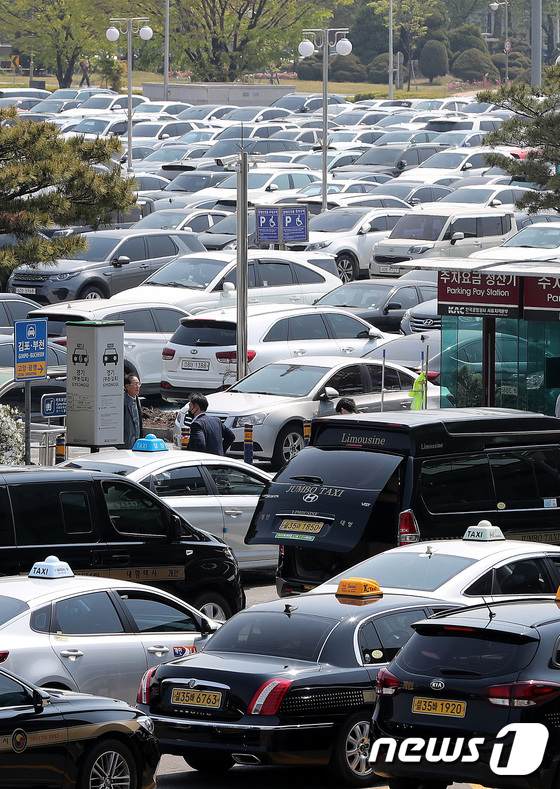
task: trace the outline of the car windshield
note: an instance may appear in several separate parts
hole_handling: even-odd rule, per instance
[[[164,190],[169,191],[182,191],[192,193],[208,187],[216,185],[216,181],[224,174],[210,173],[196,173],[184,173],[178,176],[166,186]]]
[[[228,263],[220,260],[210,260],[203,258],[195,257],[191,258],[179,258],[161,268],[141,284],[146,285],[183,287],[181,288],[204,290]]]
[[[237,216],[235,212],[230,215],[225,217],[209,228],[206,232],[211,233],[223,234],[235,236],[237,235]],[[249,212],[247,220],[248,224],[248,232],[251,233],[255,231],[255,215],[253,211]]]
[[[274,102],[272,106],[279,107],[298,112],[305,102],[305,97],[295,96],[286,96],[282,97]]]
[[[329,138],[330,142],[342,142],[353,141],[356,136],[356,132],[346,131],[334,131],[329,134]]]
[[[448,217],[436,215],[425,215],[419,213],[404,215],[397,223],[389,237],[391,239],[414,239],[430,241],[434,241],[438,239],[445,224]]]
[[[259,114],[260,109],[253,107],[247,107],[234,110],[224,116],[224,119],[229,121],[233,120],[246,121],[251,121],[255,116]]]
[[[375,147],[367,151],[355,160],[353,164],[357,166],[365,164],[372,165],[387,165],[392,166],[393,164],[404,156],[402,149],[396,149],[383,146],[379,147]]]
[[[319,299],[316,303],[335,306],[346,307],[353,307],[366,309],[378,307],[380,303],[384,302],[388,293],[392,290],[393,285],[387,284],[378,284],[370,285],[363,282],[355,282],[337,288]],[[394,298],[399,298],[396,294]]]
[[[427,551],[420,553],[412,553],[395,551],[378,554],[352,567],[351,576],[375,579],[381,588],[401,588],[405,589],[432,592],[449,581],[460,572],[476,562],[475,558],[456,556],[438,552],[431,553]],[[337,585],[344,578],[348,578],[349,570],[329,580],[328,585]]]
[[[482,205],[490,199],[495,190],[494,188],[483,189],[485,188],[475,189],[468,188],[459,188],[439,200],[439,202],[474,203],[472,204]]]
[[[215,132],[208,130],[192,130],[178,138],[178,142],[187,143],[206,141],[212,138]]]
[[[186,213],[182,212],[170,211],[168,212],[163,210],[161,211],[157,211],[144,217],[134,225],[135,228],[162,229],[177,229],[184,219],[185,219]]]
[[[297,614],[288,617],[282,612],[243,611],[227,622],[217,631],[204,649],[205,653],[223,652],[230,653],[246,653],[267,656],[274,656],[292,660],[315,661],[329,634],[337,624],[337,620]]]
[[[64,100],[58,100],[48,100],[42,101],[37,104],[33,107],[34,112],[58,112],[61,107],[65,102]]]
[[[445,152],[441,152],[435,154],[418,166],[421,168],[455,169],[461,165],[468,154]]]
[[[555,249],[560,247],[560,226],[552,227],[541,227],[529,226],[521,231],[506,242],[503,246],[514,247],[534,247],[546,249]]]
[[[132,137],[155,137],[160,131],[163,127],[162,124],[141,123],[133,126],[132,131]]]
[[[200,106],[194,106],[181,111],[180,116],[182,120],[205,120],[208,116],[212,114],[213,109],[207,105]]]
[[[307,396],[320,381],[329,371],[329,367],[280,363],[273,363],[261,368],[230,388],[227,392],[237,392],[276,395],[295,398]]]
[[[152,152],[142,159],[142,163],[147,162],[168,162],[175,161],[181,158],[185,152],[185,148],[182,146],[166,146]]]
[[[125,476],[136,470],[136,466],[123,464],[122,462],[110,461],[105,460],[103,461],[79,458],[67,464],[67,468],[84,469],[122,475]]]
[[[82,121],[74,127],[73,132],[94,133],[102,133],[110,122],[106,120],[91,118]]]
[[[105,260],[110,257],[114,249],[120,243],[121,239],[112,237],[112,238],[100,236],[96,236],[91,234],[86,234],[87,246],[85,250],[72,253],[70,259],[94,262],[100,262]]]
[[[85,109],[105,109],[109,107],[112,103],[115,97],[116,96],[94,96],[87,99],[84,103],[80,105],[80,110]]]
[[[325,212],[312,217],[309,221],[309,232],[327,232],[331,233],[348,231],[354,228],[358,223],[364,219],[364,213],[356,213],[339,209]]]
[[[266,185],[270,178],[270,173],[249,172],[247,180],[247,189],[257,189],[262,188]],[[216,186],[216,188],[222,189],[236,189],[237,185],[237,174],[233,174]]]

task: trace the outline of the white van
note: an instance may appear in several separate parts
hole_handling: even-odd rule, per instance
[[[496,246],[504,242],[517,231],[514,213],[510,210],[495,208],[462,208],[455,204],[436,203],[427,208],[420,205],[415,207],[399,220],[388,237],[377,242],[373,249],[373,255],[370,261],[370,276],[397,276],[405,271],[397,267],[400,262],[423,257],[427,252],[429,257],[466,257],[479,250]]]

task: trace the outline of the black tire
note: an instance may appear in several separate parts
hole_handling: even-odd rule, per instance
[[[346,283],[357,279],[358,275],[358,268],[356,262],[350,254],[346,253],[342,253],[336,257],[336,263],[339,277],[343,283]]]
[[[223,596],[216,592],[210,590],[200,594],[190,603],[196,608],[209,617],[218,621],[225,621],[232,616],[232,610],[230,605]]]
[[[103,740],[89,750],[84,757],[76,785],[78,789],[103,789],[113,787],[120,789],[137,789],[137,766],[133,755],[129,748],[117,740]]]
[[[206,753],[190,754],[184,757],[185,762],[192,768],[200,772],[211,774],[226,772],[234,765],[234,761],[230,754],[225,754],[213,751]]]
[[[91,300],[107,298],[107,294],[98,286],[92,285],[86,285],[80,292],[78,298]]]
[[[275,471],[281,468],[304,447],[304,443],[303,430],[301,426],[296,424],[292,424],[284,427],[279,433],[275,443],[271,464]]]
[[[370,715],[364,712],[351,716],[342,724],[334,745],[330,766],[340,781],[347,786],[362,787],[369,786],[379,781],[368,760],[371,748],[370,729]]]

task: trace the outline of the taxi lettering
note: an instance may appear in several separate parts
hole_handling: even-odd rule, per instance
[[[287,489],[286,493],[315,494],[336,497],[342,497],[345,489],[334,488],[334,487],[298,485],[290,485]]]

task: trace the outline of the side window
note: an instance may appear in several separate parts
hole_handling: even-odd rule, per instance
[[[485,163],[486,154],[480,153],[475,154],[468,159],[468,162],[471,163],[473,169],[484,167]]]
[[[437,297],[437,286],[426,285],[422,284],[419,288],[421,296],[421,301],[431,300]]]
[[[292,265],[296,280],[301,284],[323,284],[325,281],[324,277],[319,273],[297,263],[293,263]]]
[[[25,687],[20,684],[15,680],[0,673],[0,708],[6,708],[27,705],[31,704],[31,699],[29,694]]]
[[[332,387],[338,391],[341,396],[350,396],[364,393],[361,373],[361,369],[359,365],[353,365],[340,370],[327,381],[326,386]]]
[[[264,488],[264,483],[259,479],[253,476],[241,469],[234,468],[229,466],[210,465],[205,468],[212,478],[216,486],[219,495],[244,495],[259,496]]]
[[[286,190],[291,188],[290,181],[290,176],[286,173],[275,177],[271,183],[277,186],[278,190]]]
[[[482,343],[477,341],[465,345],[457,350],[456,355],[457,360],[461,362],[472,363],[482,363]]]
[[[495,216],[484,216],[479,219],[480,227],[480,231],[479,235],[483,237],[490,236],[502,235],[504,231],[503,228],[503,220],[510,217],[502,216],[499,213]]]
[[[4,304],[0,303],[0,326],[6,327],[11,325],[16,318],[12,319],[11,317],[8,317]],[[20,317],[22,319],[26,319],[28,310],[32,308],[29,306],[27,306],[24,312]],[[11,364],[13,364],[13,349],[12,352],[12,360]]]
[[[15,320],[26,319],[29,311],[32,307],[28,304],[24,302],[20,302],[16,300],[10,300],[7,307],[10,317],[7,323],[4,323],[4,305],[0,303],[0,325],[10,325]]]
[[[7,367],[14,367],[14,345],[11,343],[2,343],[0,346],[0,366]]]
[[[209,226],[209,220],[208,215],[200,215],[195,217],[186,224],[182,229],[190,229],[192,232],[197,233],[205,232]]]
[[[278,342],[287,341],[288,337],[289,318],[285,318],[278,321],[274,324],[263,338],[263,342]]]
[[[308,174],[301,172],[302,173],[294,172],[291,176],[294,188],[299,188],[307,186],[311,181],[311,180]]]
[[[74,543],[82,540],[72,535],[88,533],[90,539],[96,540],[98,536],[94,536],[94,523],[86,491],[80,490],[76,483],[44,483],[23,484],[11,486],[9,491],[13,509],[16,529],[16,543],[20,545],[48,545]],[[78,525],[76,518],[82,519]]]
[[[412,623],[427,615],[423,609],[417,609],[413,611],[401,611],[384,617],[380,617],[375,620],[375,628],[381,641],[385,661],[391,660],[405,643],[408,641],[413,632],[411,627]]]
[[[372,392],[377,393],[381,393],[382,375],[382,369],[381,365],[367,365],[366,369],[368,373]]]
[[[223,286],[224,282],[229,282],[233,284],[236,289],[237,285],[237,273],[235,265],[218,283],[213,290],[216,291],[223,291]],[[255,268],[253,263],[249,263],[248,270],[248,288],[253,288],[257,286],[255,278]]]
[[[544,508],[546,499],[555,499],[560,498],[560,480],[558,464],[558,452],[554,449],[545,449],[541,450],[523,450],[500,453],[496,454],[492,453],[489,458],[496,491],[497,502],[505,504],[505,509]]]
[[[160,497],[207,495],[208,492],[200,471],[199,467],[180,467],[155,474],[150,479],[148,487],[154,491]]]
[[[290,264],[286,262],[276,261],[259,261],[259,271],[264,286],[269,287],[287,285],[293,285],[293,278]]]
[[[450,227],[451,237],[457,232],[463,232],[465,238],[472,238],[477,236],[477,222],[476,217],[463,217],[455,220]]]
[[[411,390],[413,386],[415,379],[411,376],[399,370],[399,374],[401,389],[407,390]]]
[[[373,218],[370,222],[370,230],[367,232],[376,232],[383,231],[388,229],[387,217],[381,216]]]
[[[172,257],[178,254],[178,249],[170,236],[160,235],[162,236],[147,236],[146,240],[148,248],[148,258],[155,259],[165,257]]]
[[[144,332],[156,332],[156,327],[150,309],[137,309],[139,310],[122,311],[121,316],[125,324],[124,331],[137,333]]]
[[[165,526],[165,512],[152,497],[144,494],[139,490],[123,482],[103,481],[102,486],[106,504],[110,519],[116,531],[121,534],[148,536],[162,536],[166,535]]]
[[[146,255],[144,239],[143,237],[135,237],[127,240],[117,249],[115,257],[125,256],[129,258],[131,262],[146,260]]]
[[[401,383],[398,371],[392,369],[386,368],[385,373],[385,377],[384,381],[385,389],[389,391],[397,391],[401,389]]]
[[[328,339],[327,329],[321,315],[318,314],[314,315],[302,315],[289,318],[289,329],[288,340],[311,340]]]
[[[515,595],[536,594],[548,594],[556,592],[556,586],[549,575],[545,559],[533,558],[515,561],[496,569],[494,594],[511,594]]]
[[[382,653],[382,647],[381,642],[374,627],[372,622],[367,622],[360,630],[358,636],[358,646],[363,664],[368,664],[380,662],[386,662],[386,659]]]
[[[65,532],[68,534],[89,534],[92,530],[92,522],[88,499],[85,492],[61,492],[60,497]]]
[[[169,600],[140,592],[131,592],[127,590],[118,592],[123,605],[133,620],[137,631],[141,633],[157,633],[174,632],[181,633],[198,631],[199,627],[196,620],[190,611],[179,607]]]
[[[396,216],[392,215],[387,215],[386,219],[387,221],[387,228],[388,230],[392,230],[401,218],[400,214]]]
[[[437,200],[437,197],[433,197],[432,193],[433,191],[431,187],[424,187],[416,190],[413,196],[413,198],[421,202],[425,202],[433,200]]]
[[[496,504],[488,459],[483,455],[473,455],[469,457],[448,460],[426,461],[422,464],[419,489],[421,497],[428,510],[433,513],[462,512],[473,512],[496,509]]]
[[[369,331],[362,323],[346,315],[335,313],[326,313],[324,317],[334,337],[338,339],[366,339]]]
[[[400,303],[403,310],[415,306],[418,302],[418,296],[416,288],[411,286],[411,287],[400,288],[392,297],[390,301]]]
[[[183,313],[176,310],[164,308],[154,308],[153,311],[157,325],[155,331],[158,332],[163,332],[170,333],[175,331],[179,325],[181,317],[185,317]]]
[[[93,635],[97,634],[120,633],[124,632],[123,625],[109,596],[106,592],[96,592],[89,594],[77,595],[59,602],[55,604],[52,628],[53,632],[70,635],[75,634]]]

